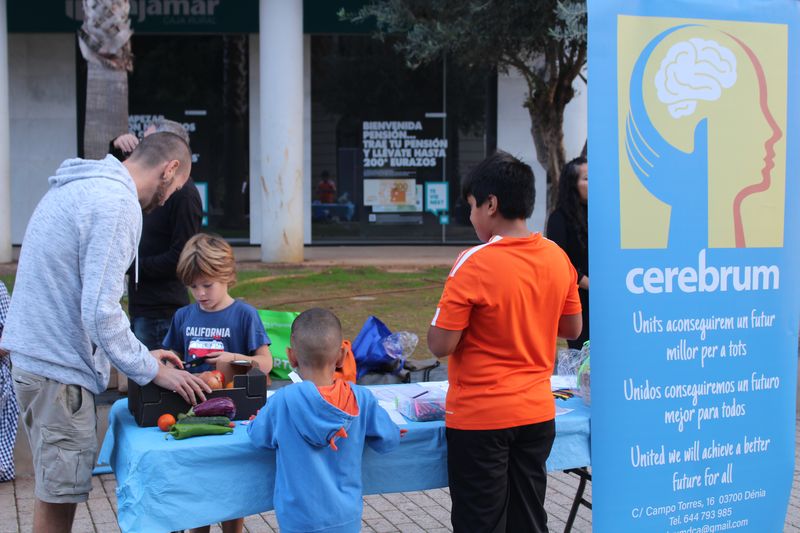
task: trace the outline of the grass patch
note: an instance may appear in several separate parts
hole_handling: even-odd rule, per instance
[[[333,268],[315,272],[304,271],[275,273],[267,271],[250,271],[246,277],[240,275],[239,282],[230,292],[234,297],[242,298],[257,308],[287,311],[300,311],[313,307],[328,308],[340,318],[346,338],[354,339],[369,314],[377,316],[393,331],[411,331],[421,338],[414,358],[429,358],[426,336],[429,323],[439,299],[448,270],[444,268],[433,268],[412,272],[390,272],[370,267],[358,268]]]

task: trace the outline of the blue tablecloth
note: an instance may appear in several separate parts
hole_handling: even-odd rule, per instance
[[[119,527],[124,532],[152,532],[180,530],[267,511],[273,508],[275,457],[274,451],[259,449],[251,445],[245,427],[238,422],[232,435],[200,437],[177,441],[155,428],[139,428],[128,410],[126,398],[112,405],[109,428],[99,459],[110,464],[116,476]],[[406,424],[408,431],[399,449],[382,456],[367,448],[363,462],[364,494],[415,491],[447,486],[446,443],[443,421]],[[590,426],[589,411],[578,397],[557,404],[574,410],[556,418],[557,436],[547,466],[550,471],[590,465]],[[297,475],[303,475],[302,465],[297,465]]]

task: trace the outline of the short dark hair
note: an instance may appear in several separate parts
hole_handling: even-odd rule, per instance
[[[499,213],[506,219],[525,219],[531,217],[535,198],[534,175],[531,167],[503,150],[498,150],[477,165],[462,182],[462,195],[465,202],[469,196],[474,196],[477,207],[482,205],[491,194],[497,198]]]
[[[178,160],[182,168],[191,168],[191,151],[188,145],[180,136],[167,132],[156,132],[142,139],[131,154],[129,161],[142,164],[146,167],[152,168],[169,161],[174,160]]]
[[[320,308],[311,308],[301,313],[293,322],[291,328],[291,345],[299,361],[312,368],[322,368],[330,364],[335,363],[339,356],[342,343],[342,328],[339,320],[334,313],[326,309]]]

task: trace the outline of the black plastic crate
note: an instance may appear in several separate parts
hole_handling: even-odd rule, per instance
[[[129,379],[128,402],[128,407],[136,422],[139,426],[146,427],[156,426],[158,418],[162,415],[167,413],[171,414],[177,418],[179,413],[186,413],[192,407],[180,395],[151,383],[141,387],[133,381]],[[235,420],[245,420],[265,405],[267,386],[267,376],[259,370],[254,368],[242,375],[237,375],[233,377],[234,388],[215,390],[206,395],[207,399],[222,397],[229,397],[233,400],[236,407],[236,413]]]

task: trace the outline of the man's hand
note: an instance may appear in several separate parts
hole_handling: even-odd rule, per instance
[[[113,146],[118,149],[125,153],[131,153],[136,147],[139,143],[139,139],[134,135],[129,133],[126,133],[119,136],[113,140]]]
[[[173,368],[163,365],[159,365],[157,374],[153,381],[157,385],[168,390],[178,393],[186,402],[192,405],[196,405],[198,397],[201,402],[206,400],[205,393],[211,393],[211,388],[198,377],[186,371]]]
[[[155,358],[161,363],[166,365],[170,365],[174,368],[184,369],[184,368],[182,359],[172,351],[160,349],[150,351],[151,355]]]

